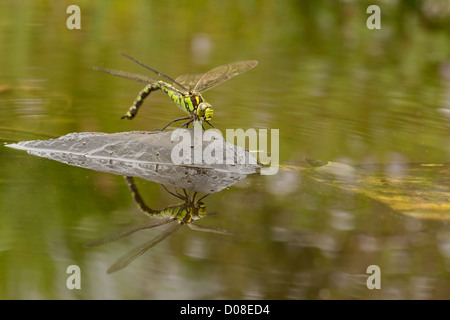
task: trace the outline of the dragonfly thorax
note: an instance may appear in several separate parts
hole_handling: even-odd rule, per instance
[[[204,100],[200,93],[196,93],[188,92],[182,94],[181,99],[178,95],[168,92],[172,99],[176,103],[183,109],[191,115],[196,119],[208,121],[212,119],[213,115],[213,109],[211,105]]]

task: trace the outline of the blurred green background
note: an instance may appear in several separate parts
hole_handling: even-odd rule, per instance
[[[411,181],[428,181],[426,193],[443,192],[443,203],[448,199],[449,180],[442,178],[446,166],[431,173],[409,171],[409,164],[449,162],[450,150],[450,8],[448,0],[374,1],[136,1],[20,1],[4,0],[0,2],[0,143],[61,137],[70,132],[118,132],[159,128],[183,113],[160,91],[149,96],[134,121],[120,120],[144,85],[94,71],[93,66],[147,74],[146,70],[117,54],[123,52],[170,76],[203,72],[221,64],[254,58],[260,62],[256,68],[203,94],[215,109],[214,125],[219,129],[234,128],[280,129],[280,163],[295,166],[304,157],[364,166],[378,164],[374,175],[386,177],[400,170]],[[425,208],[417,219],[366,193],[309,181],[299,170],[280,170],[276,176],[253,176],[207,199],[208,209],[219,214],[200,222],[243,234],[242,238],[183,230],[161,243],[124,270],[108,276],[105,269],[127,251],[155,235],[158,231],[143,232],[104,247],[84,249],[83,244],[117,229],[145,221],[136,208],[121,177],[66,165],[0,146],[0,299],[450,299],[450,226],[444,218],[431,219]],[[148,205],[156,209],[179,202],[156,184],[143,180],[137,182]],[[82,271],[82,290],[66,289],[66,267],[76,263]],[[367,266],[379,265],[382,273],[382,290],[366,289]],[[66,7],[74,4],[81,8],[81,30],[68,30]],[[374,4],[381,8],[381,30],[367,29],[367,6]],[[402,195],[419,208],[422,199],[407,192]],[[416,190],[419,186],[411,182],[408,188]]]

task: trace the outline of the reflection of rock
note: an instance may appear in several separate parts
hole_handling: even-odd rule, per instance
[[[175,165],[172,161],[171,156],[172,148],[180,142],[171,140],[172,132],[126,132],[109,134],[103,133],[71,133],[56,139],[28,141],[7,146],[18,149],[27,150],[30,154],[89,169],[121,175],[138,177],[160,183],[205,193],[217,192],[256,172],[260,166],[253,164],[240,164],[239,160],[242,156],[256,163],[256,159],[249,153],[240,147],[232,145],[224,141],[223,158],[211,164],[185,164]],[[234,160],[234,164],[224,164],[227,156]],[[203,142],[202,146],[203,151],[211,142]]]

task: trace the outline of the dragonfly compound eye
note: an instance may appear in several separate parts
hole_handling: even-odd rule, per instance
[[[208,121],[212,119],[213,115],[213,110],[212,106],[209,103],[203,102],[199,104],[197,112],[198,115]]]
[[[207,215],[207,211],[206,206],[204,203],[200,202],[198,204],[197,202],[197,207],[198,217],[201,218],[205,217]]]

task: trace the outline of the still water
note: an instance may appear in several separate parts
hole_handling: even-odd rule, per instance
[[[444,1],[416,1],[380,2],[382,16],[381,29],[369,30],[366,25],[368,7],[374,1],[309,1],[293,2],[263,1],[195,2],[158,1],[78,1],[81,11],[81,29],[69,30],[66,25],[68,1],[8,1],[0,3],[0,143],[56,138],[74,132],[106,132],[150,131],[184,115],[162,91],[150,94],[134,120],[119,120],[145,85],[92,70],[93,66],[117,69],[154,76],[117,52],[123,52],[172,77],[188,73],[200,73],[229,62],[253,59],[260,61],[255,68],[202,94],[214,108],[213,125],[219,129],[279,129],[279,169],[277,175],[251,175],[203,200],[210,214],[197,224],[226,230],[240,235],[206,233],[182,227],[122,270],[110,274],[106,272],[121,256],[164,231],[164,227],[140,231],[103,246],[87,248],[83,245],[120,229],[147,223],[149,219],[139,211],[122,176],[73,166],[0,146],[0,299],[450,299],[450,291],[450,89],[450,63],[449,10]],[[155,211],[180,203],[180,199],[166,192],[161,185],[138,177],[135,182],[145,203]],[[69,265],[79,265],[81,272],[81,289],[68,290],[66,283]],[[368,266],[379,266],[382,289],[367,289]]]

